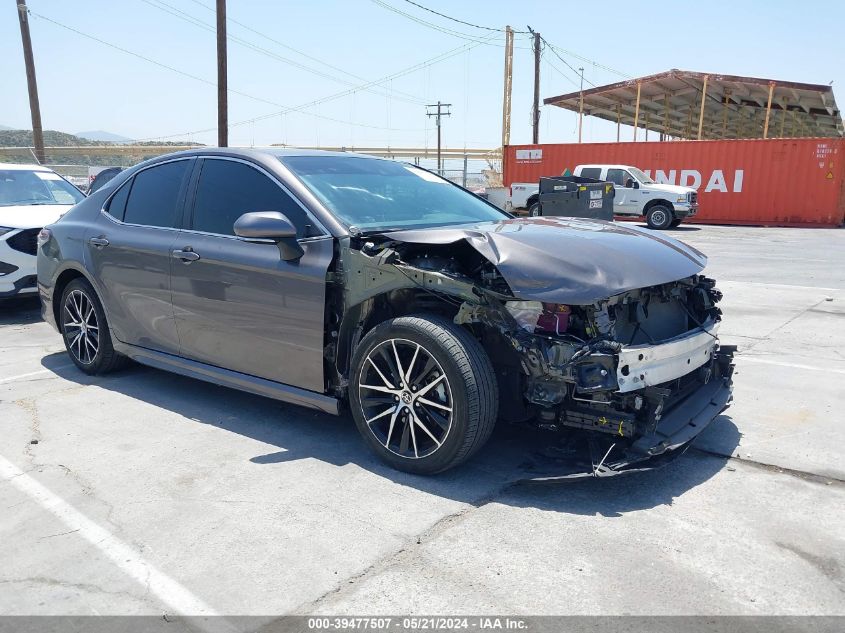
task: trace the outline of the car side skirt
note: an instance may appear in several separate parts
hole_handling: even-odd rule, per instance
[[[335,415],[340,414],[340,403],[338,399],[314,392],[183,358],[169,354],[127,344],[113,340],[115,350],[144,365],[227,387],[318,410]]]

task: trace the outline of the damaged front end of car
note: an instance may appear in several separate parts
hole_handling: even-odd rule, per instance
[[[563,441],[534,456],[534,479],[549,479],[583,475],[584,469],[567,470],[576,454],[570,430],[585,431],[590,458],[586,473],[599,477],[661,465],[680,452],[727,407],[732,394],[733,348],[719,345],[717,335],[721,312],[716,305],[721,295],[710,278],[698,274],[675,282],[629,291],[583,307],[530,301],[507,301],[503,307],[512,320],[477,309],[472,314],[500,336],[499,346],[512,348],[519,360],[521,393],[537,425],[544,429],[563,433]]]
[[[541,428],[549,442],[531,455],[529,479],[542,480],[584,476],[606,476],[658,467],[682,452],[728,405],[731,399],[734,347],[718,345],[721,295],[713,280],[700,274],[707,260],[700,253],[673,240],[605,222],[546,220],[511,220],[488,227],[427,232],[411,231],[355,236],[341,241],[337,270],[333,271],[334,323],[326,349],[339,395],[346,389],[349,356],[369,323],[404,314],[438,312],[469,330],[481,341],[497,373],[500,419]],[[585,444],[589,458],[578,457]]]

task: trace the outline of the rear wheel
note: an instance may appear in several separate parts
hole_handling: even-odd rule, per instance
[[[530,217],[537,217],[542,215],[542,209],[539,201],[535,201],[535,202],[531,204],[528,208],[527,212]]]
[[[366,335],[355,352],[349,388],[350,404],[357,427],[367,443],[385,462],[400,470],[420,474],[435,474],[456,466],[469,458],[486,442],[492,432],[497,414],[498,394],[492,365],[481,345],[466,332],[446,319],[429,315],[396,318],[382,323]]]
[[[67,352],[76,366],[87,374],[103,374],[114,370],[124,365],[127,359],[114,350],[104,311],[91,284],[85,279],[75,279],[69,283],[62,294],[61,305],[60,327]]]
[[[657,230],[663,230],[669,228],[674,218],[674,216],[671,209],[664,205],[660,204],[656,204],[649,209],[646,216],[646,220],[649,228]]]

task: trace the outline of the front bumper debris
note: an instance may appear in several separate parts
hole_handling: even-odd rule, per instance
[[[579,446],[553,447],[549,450],[532,454],[530,463],[523,466],[527,476],[523,480],[539,482],[590,477],[605,477],[654,469],[665,465],[682,455],[690,445],[729,405],[732,399],[733,385],[732,379],[733,367],[732,360],[735,346],[722,346],[717,352],[714,359],[720,368],[720,375],[710,380],[684,399],[677,403],[663,416],[653,432],[635,439],[632,443],[610,440],[600,441],[595,437],[589,437]]]
[[[705,324],[703,328],[681,335],[657,345],[649,344],[623,346],[619,353],[617,375],[617,381],[620,392],[629,392],[649,386],[657,385],[678,377],[709,363],[717,342],[718,322],[711,321]]]

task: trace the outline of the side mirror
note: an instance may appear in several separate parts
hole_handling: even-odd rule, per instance
[[[246,239],[268,239],[273,241],[277,244],[282,259],[288,261],[299,259],[303,256],[304,252],[296,239],[297,233],[296,228],[283,213],[272,211],[259,211],[246,213],[239,217],[234,224],[234,232],[236,236]]]
[[[628,178],[625,183],[625,187],[627,188],[638,189],[639,187],[639,183],[632,178]]]

